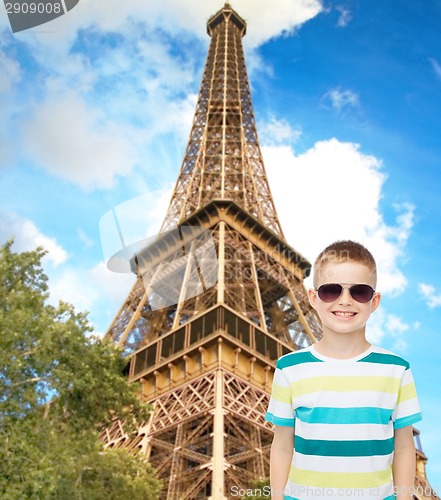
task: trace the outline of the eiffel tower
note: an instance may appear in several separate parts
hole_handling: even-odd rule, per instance
[[[130,360],[128,374],[130,381],[142,381],[142,398],[153,407],[149,420],[140,428],[136,438],[128,439],[118,421],[101,434],[106,446],[124,447],[146,456],[164,482],[163,496],[169,499],[223,499],[242,488],[249,488],[255,481],[269,476],[269,455],[273,434],[272,424],[263,421],[270,395],[275,362],[281,355],[307,346],[321,337],[319,318],[309,304],[303,280],[310,272],[311,264],[285,241],[268,184],[258,140],[241,38],[246,34],[246,22],[227,4],[207,21],[207,29],[211,40],[188,144],[173,195],[159,236],[132,258],[131,265],[138,279],[105,335],[125,350]],[[423,454],[420,450],[421,481],[425,482]]]

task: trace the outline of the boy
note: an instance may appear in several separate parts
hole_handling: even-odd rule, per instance
[[[276,425],[270,460],[272,499],[331,499],[366,498],[378,500],[411,499],[415,473],[415,450],[411,425],[422,419],[411,371],[407,361],[386,350],[369,344],[365,336],[366,322],[380,304],[380,293],[376,291],[376,264],[370,252],[360,244],[350,241],[337,241],[321,252],[314,264],[313,288],[308,291],[309,300],[322,321],[323,339],[309,347],[283,356],[277,362],[269,408],[265,418]]]

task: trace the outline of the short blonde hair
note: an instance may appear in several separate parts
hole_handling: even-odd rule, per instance
[[[376,282],[377,276],[377,269],[375,260],[370,251],[365,247],[359,243],[351,240],[339,240],[329,245],[319,254],[314,263],[314,274],[313,276],[314,286],[317,286],[319,273],[321,266],[331,262],[338,263],[352,261],[366,265],[372,272]]]

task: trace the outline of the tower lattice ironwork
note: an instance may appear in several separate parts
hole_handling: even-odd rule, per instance
[[[140,430],[136,438],[128,440],[119,421],[102,433],[106,446],[123,446],[146,455],[164,482],[164,497],[170,499],[229,498],[236,489],[250,487],[253,481],[269,476],[269,452],[274,429],[264,419],[270,395],[275,362],[283,354],[309,345],[321,336],[318,317],[309,304],[303,280],[310,272],[310,263],[286,243],[271,195],[259,145],[242,45],[246,22],[227,4],[208,20],[207,27],[211,40],[188,144],[169,208],[158,238],[132,259],[132,268],[137,274],[137,280],[106,335],[125,350],[130,360],[129,379],[142,382],[142,397],[154,407],[149,420]]]

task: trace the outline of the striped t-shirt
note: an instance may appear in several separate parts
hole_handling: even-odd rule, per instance
[[[359,356],[349,359],[328,358],[318,353],[313,345],[305,349],[284,355],[277,361],[271,397],[265,419],[275,425],[295,427],[294,454],[285,491],[285,499],[338,498],[366,498],[378,500],[393,499],[392,462],[394,446],[394,430],[421,421],[421,412],[409,363],[400,357],[377,346],[372,346]]]

